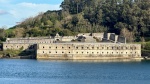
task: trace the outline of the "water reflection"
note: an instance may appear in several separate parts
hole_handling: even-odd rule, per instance
[[[143,58],[143,60],[141,59],[111,59],[107,60],[109,59],[105,60],[103,59],[101,60],[38,60],[36,61],[43,62],[138,62],[145,61]],[[149,60],[145,60],[147,61]]]

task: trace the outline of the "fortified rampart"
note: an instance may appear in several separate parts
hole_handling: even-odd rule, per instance
[[[53,43],[51,44],[38,44],[37,47],[37,59],[71,59],[75,60],[86,59],[108,59],[125,58],[140,58],[141,56],[141,45],[139,44],[126,44],[106,43]]]
[[[57,33],[55,37],[38,37],[20,38],[8,38],[3,44],[3,50],[11,49],[16,50],[20,50],[18,49],[25,50],[29,50],[29,51],[34,49],[35,52],[36,50],[36,58],[39,59],[80,59],[107,59],[126,58],[140,58],[141,56],[141,45],[139,44],[126,44],[126,39],[127,38],[116,35],[113,33],[82,33],[84,34],[79,34],[76,36],[60,36]],[[98,42],[96,41],[99,40]],[[101,41],[103,42],[100,42]]]

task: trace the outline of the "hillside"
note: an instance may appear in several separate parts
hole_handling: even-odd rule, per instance
[[[2,41],[4,37],[31,37],[55,35],[57,32],[61,35],[76,35],[77,33],[84,32],[113,32],[127,37],[127,41],[129,42],[138,41],[149,41],[150,39],[148,38],[150,35],[150,0],[64,0],[60,6],[63,9],[56,11],[48,11],[44,13],[40,13],[40,14],[34,17],[27,18],[27,19],[21,22],[21,24],[15,26],[5,31],[5,33],[1,33],[0,37]],[[0,32],[4,32],[2,28]]]

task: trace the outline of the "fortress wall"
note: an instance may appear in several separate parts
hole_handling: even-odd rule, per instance
[[[6,43],[53,43],[54,41],[54,39],[29,39],[31,40],[27,39],[18,39],[16,40],[7,40]]]
[[[95,57],[92,59],[96,58],[99,58],[100,60],[100,57],[115,57],[122,58],[120,57],[127,58],[136,58],[141,57],[141,45],[137,44],[109,44],[105,43],[107,44],[95,43],[96,44],[90,43],[67,43],[69,44],[63,43],[57,43],[53,44],[40,44],[38,45],[37,54],[37,59],[43,58],[62,57],[60,58],[64,57],[66,57],[64,58],[69,57],[69,59],[76,59],[76,56],[78,60],[80,57],[85,59],[87,57]],[[49,48],[50,47],[52,48]]]
[[[104,38],[108,40],[110,40],[110,38],[111,34],[114,34],[112,33],[104,33],[103,38]]]
[[[32,46],[34,44],[30,44],[26,43],[25,44],[21,43],[3,43],[3,50],[11,49],[18,50],[22,48],[24,50],[25,50]]]
[[[71,41],[76,39],[76,37],[74,36],[66,36],[62,37],[62,40],[60,41],[66,41],[71,42]]]
[[[90,36],[92,34],[90,33],[80,33],[76,36],[81,36],[85,35],[86,36]]]
[[[92,36],[97,38],[101,40],[102,40],[104,33],[92,33]]]

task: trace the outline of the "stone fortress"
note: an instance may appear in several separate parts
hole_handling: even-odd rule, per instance
[[[56,36],[52,37],[38,37],[20,38],[7,38],[6,42],[3,43],[3,50],[12,49],[17,50],[21,49],[26,50],[35,50],[36,52],[36,58],[39,59],[50,59],[54,60],[61,59],[80,60],[88,60],[95,59],[93,60],[104,59],[128,59],[141,58],[141,45],[139,44],[127,44],[126,42],[126,38],[118,35],[116,35],[113,33],[81,33],[76,36],[60,36],[57,32]]]

